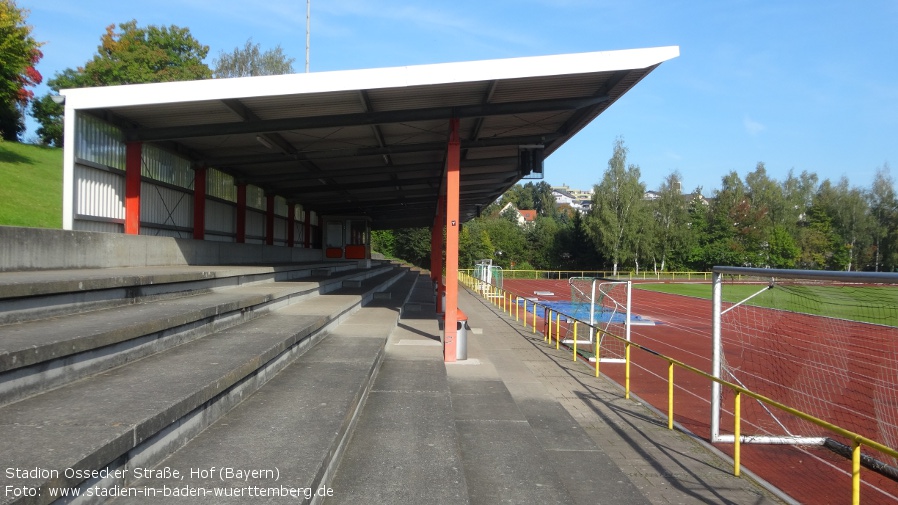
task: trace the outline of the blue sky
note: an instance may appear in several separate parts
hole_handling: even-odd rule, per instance
[[[655,189],[673,169],[682,173],[684,191],[701,186],[707,196],[731,170],[743,177],[763,161],[770,177],[783,181],[790,170],[813,172],[834,182],[846,175],[853,186],[869,188],[878,167],[898,165],[898,0],[732,1],[511,0],[432,2],[369,0],[312,0],[311,72],[674,45],[680,46],[681,56],[662,65],[546,161],[546,182],[586,189],[601,180],[616,137],[622,136],[629,149],[628,162],[639,166],[648,189]],[[47,79],[65,68],[81,66],[93,56],[106,26],[136,19],[140,27],[152,24],[186,26],[200,42],[210,47],[208,64],[222,51],[231,51],[251,38],[265,50],[280,45],[301,73],[305,62],[306,0],[18,0],[19,6],[29,10],[35,38],[46,43],[39,69]]]

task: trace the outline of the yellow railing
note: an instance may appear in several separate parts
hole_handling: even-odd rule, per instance
[[[629,272],[618,271],[616,275],[611,271],[563,270],[502,270],[503,279],[565,280],[573,277],[585,277],[612,278],[622,280],[667,280],[690,281],[710,281],[712,277],[712,272],[693,272],[689,271],[677,272],[655,272],[651,271]],[[459,272],[469,275],[474,275],[474,269],[460,269]]]
[[[522,321],[525,328],[529,326],[536,334],[537,322],[537,307],[543,307],[543,321],[544,341],[551,346],[554,335],[556,349],[560,349],[562,316],[573,323],[572,330],[573,335],[572,344],[573,361],[578,361],[577,338],[578,327],[582,325],[595,331],[595,376],[600,377],[600,335],[621,341],[625,347],[625,363],[624,384],[625,398],[630,399],[630,379],[631,347],[638,349],[668,362],[668,429],[674,430],[674,368],[679,367],[730,389],[734,392],[734,419],[733,474],[739,477],[741,466],[741,396],[745,395],[852,441],[852,505],[860,505],[860,484],[861,448],[865,446],[898,459],[898,450],[790,407],[784,404],[709,374],[699,369],[646,347],[632,342],[561,312],[555,310],[544,304],[521,297],[496,286],[486,285],[471,276],[470,271],[459,271],[459,280],[470,289],[490,300],[511,317],[513,308],[515,321]],[[533,318],[528,322],[528,301],[532,310]],[[553,316],[555,320],[555,330],[553,335],[552,326]],[[523,316],[519,310],[523,303]]]

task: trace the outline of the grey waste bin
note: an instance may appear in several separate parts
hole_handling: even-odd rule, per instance
[[[457,323],[456,346],[456,360],[467,360],[467,333],[470,328],[468,324],[468,318],[459,308],[457,311]]]

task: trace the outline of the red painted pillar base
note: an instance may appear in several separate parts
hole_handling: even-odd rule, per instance
[[[127,234],[139,234],[140,224],[141,175],[142,153],[142,142],[127,142],[126,147],[125,188],[125,217],[124,232]]]

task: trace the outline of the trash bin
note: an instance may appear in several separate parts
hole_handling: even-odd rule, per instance
[[[457,308],[457,323],[456,346],[456,360],[467,360],[467,332],[470,328],[468,324],[468,319],[464,312]]]

